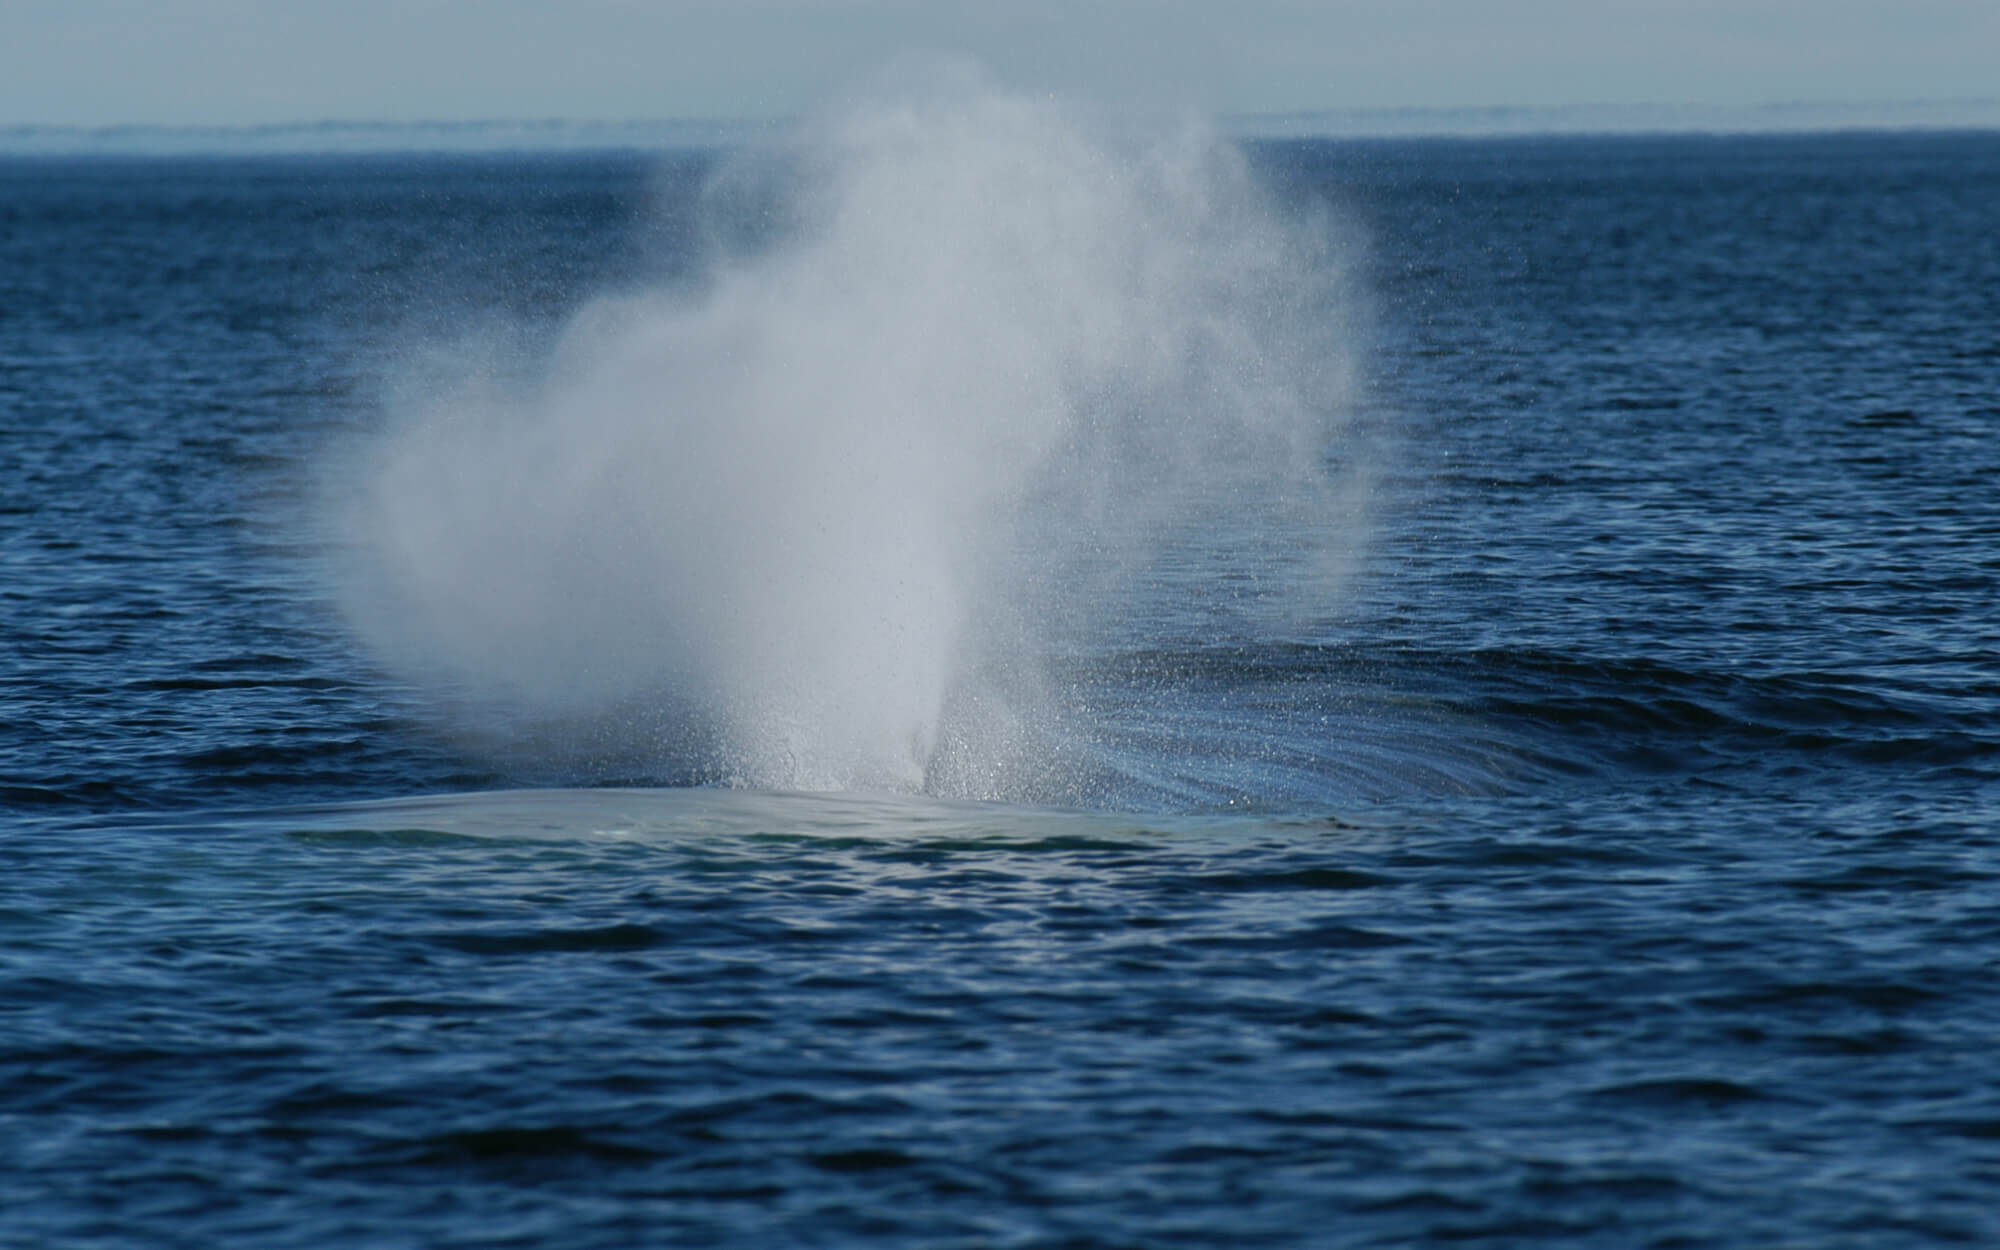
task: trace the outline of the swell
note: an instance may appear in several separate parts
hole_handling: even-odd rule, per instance
[[[1630,657],[1574,655],[1528,648],[1451,651],[1392,643],[1344,646],[1283,644],[1174,651],[1134,651],[1072,671],[1068,685],[1082,692],[1085,749],[1099,769],[1088,798],[1111,806],[1282,807],[1434,795],[1504,795],[1563,785],[1596,786],[1649,778],[1694,777],[1748,787],[1785,790],[1830,779],[1987,782],[2000,778],[2000,732],[1989,713],[2000,684],[1934,668],[1909,673],[1819,668],[1753,673]]]
[[[1461,687],[1464,711],[1490,723],[1500,723],[1591,773],[1704,773],[1788,778],[1857,769],[1894,768],[1989,779],[2000,776],[2000,737],[1990,712],[2000,682],[1961,679],[1954,669],[1919,670],[1906,675],[1881,670],[1808,668],[1763,672],[1684,666],[1646,658],[1572,656],[1532,649],[1493,649],[1449,657],[1412,657],[1417,666]]]

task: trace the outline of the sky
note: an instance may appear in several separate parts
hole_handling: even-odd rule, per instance
[[[255,126],[335,120],[361,122],[775,118],[795,115],[898,55],[937,52],[973,58],[1007,87],[1081,94],[1109,106],[1189,108],[1220,115],[1337,110],[1539,109],[1672,104],[1727,109],[1799,102],[1849,106],[1915,101],[1993,101],[2000,96],[2000,1],[1986,0],[1000,0],[89,0],[0,0],[0,126]]]

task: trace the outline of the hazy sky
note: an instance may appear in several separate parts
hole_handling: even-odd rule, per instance
[[[1664,103],[1713,105],[1981,98],[2000,96],[2000,0],[1105,0],[1064,4],[1050,0],[373,0],[0,0],[0,125],[154,123],[212,125],[338,120],[606,119],[786,116],[899,52],[940,51],[975,57],[1006,85],[1084,91],[1113,104],[1163,105],[1232,113],[1296,110]]]

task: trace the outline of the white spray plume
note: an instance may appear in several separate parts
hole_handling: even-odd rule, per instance
[[[850,101],[782,143],[724,164],[705,192],[714,255],[698,285],[598,300],[577,316],[529,386],[465,380],[405,406],[374,448],[344,523],[357,561],[345,597],[355,625],[390,666],[498,720],[590,725],[665,774],[787,789],[919,788],[984,797],[1017,797],[1037,763],[1019,758],[1060,699],[1034,678],[1054,636],[1085,637],[1117,601],[1118,572],[1140,566],[1163,536],[1206,515],[1280,507],[1331,518],[1326,452],[1348,376],[1340,330],[1344,309],[1323,223],[1270,206],[1235,147],[1193,124],[1149,134],[1092,125],[1063,103],[997,92],[966,71],[944,70]]]

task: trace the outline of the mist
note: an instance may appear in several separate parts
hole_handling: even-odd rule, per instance
[[[1258,595],[1255,629],[1324,608],[1326,567],[1355,543],[1351,481],[1331,471],[1352,384],[1352,295],[1326,214],[1277,204],[1240,150],[1203,124],[1110,122],[1071,102],[1006,93],[965,68],[932,66],[848,95],[782,139],[724,160],[704,188],[699,279],[590,301],[527,372],[493,370],[472,343],[421,343],[422,368],[390,388],[384,422],[351,457],[332,517],[348,554],[338,588],[349,621],[384,666],[432,694],[440,722],[503,752],[616,755],[627,773],[772,789],[920,791],[979,798],[1061,795],[1066,753],[1089,734],[1086,711],[1051,666],[1056,659],[1145,641],[1145,608],[1135,591],[1183,541],[1324,549],[1328,560],[1294,559],[1304,574]]]

